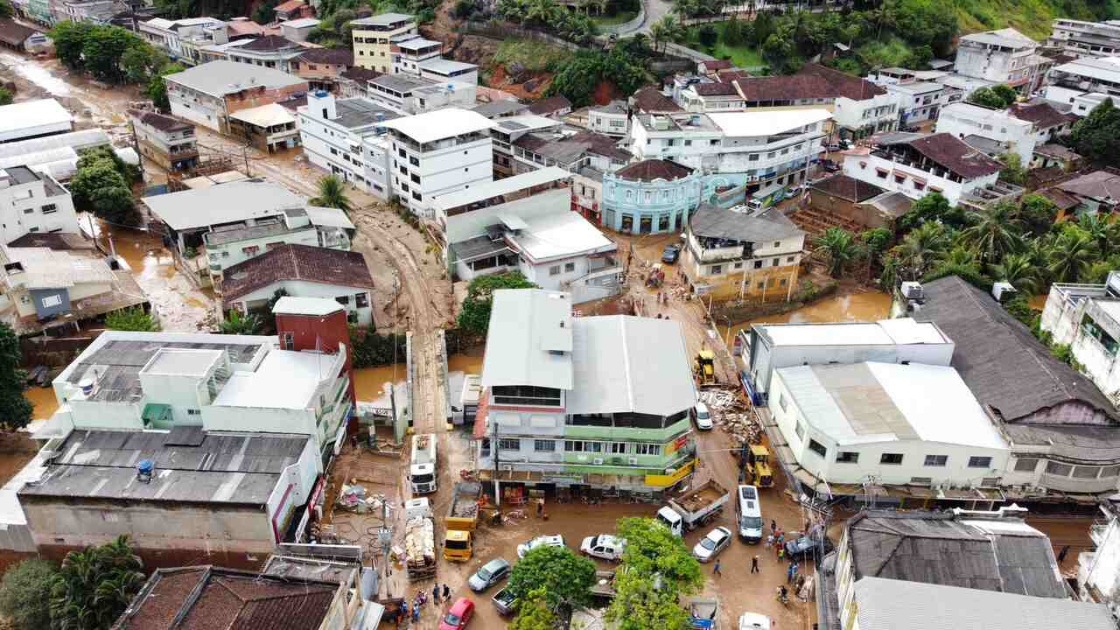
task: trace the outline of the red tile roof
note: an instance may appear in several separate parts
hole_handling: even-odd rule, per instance
[[[301,8],[307,4],[303,0],[289,0],[274,7],[274,11],[285,13]]]
[[[887,94],[886,89],[859,77],[842,72],[819,64],[810,63],[804,65],[798,74],[803,75],[817,76],[828,82],[833,88],[838,96],[842,96],[854,100],[864,100],[872,97]]]
[[[301,47],[298,43],[290,40],[280,35],[268,35],[255,39],[239,48],[243,50],[261,51],[263,52],[276,51]]]
[[[145,111],[130,109],[128,112],[130,116],[143,124],[165,132],[175,132],[195,129],[194,125],[189,123],[183,122],[175,118],[155,112]]]
[[[684,111],[673,100],[659,92],[655,87],[645,87],[634,93],[630,100],[635,109],[640,113],[670,113]]]
[[[0,41],[10,46],[17,47],[21,47],[29,37],[38,31],[34,29],[15,22],[9,19],[0,19]]]
[[[747,101],[789,100],[844,97],[855,100],[864,100],[887,93],[885,89],[861,78],[819,65],[810,63],[805,65],[798,74],[787,76],[761,77],[751,77],[734,82]]]
[[[285,244],[229,268],[225,271],[222,286],[223,300],[234,301],[247,294],[285,280],[300,280],[343,287],[373,288],[373,281],[362,253],[294,244]]]
[[[707,60],[698,63],[703,64],[707,71],[714,71],[731,68],[732,64],[730,60]]]
[[[729,83],[714,82],[712,83],[697,83],[692,86],[694,91],[701,96],[737,96],[738,92],[733,84]]]
[[[311,48],[302,53],[297,59],[298,61],[314,64],[339,65],[348,67],[353,65],[353,52],[348,48]]]
[[[883,193],[884,189],[869,183],[841,174],[837,174],[812,184],[811,188],[835,197],[853,202],[861,202]]]
[[[969,178],[981,177],[999,172],[1004,167],[1001,163],[978,151],[950,133],[938,133],[917,138],[900,144],[907,144],[919,153],[935,163],[962,177]]]
[[[671,181],[689,176],[693,172],[690,168],[668,160],[649,159],[629,165],[615,172],[615,176],[625,180],[632,181],[650,182],[658,179]]]
[[[566,110],[571,110],[572,106],[571,102],[565,97],[561,95],[557,95],[543,99],[534,103],[529,107],[529,111],[534,114],[541,115],[547,115]]]
[[[1048,103],[1024,103],[1013,105],[1009,111],[1010,115],[1016,118],[1032,122],[1037,129],[1043,130],[1072,123],[1079,118],[1074,114],[1061,112]]]

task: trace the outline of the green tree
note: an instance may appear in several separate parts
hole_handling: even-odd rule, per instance
[[[348,213],[352,209],[346,192],[345,185],[342,180],[337,175],[331,174],[320,178],[317,185],[318,191],[318,196],[310,200],[313,205],[340,209]]]
[[[122,55],[120,61],[120,66],[123,73],[124,81],[131,84],[145,84],[158,74],[159,70],[169,63],[166,56],[145,42],[139,42],[129,47]]]
[[[151,314],[145,312],[139,307],[119,310],[108,314],[105,319],[106,327],[112,330],[148,332],[154,332],[160,329],[158,322]]]
[[[1057,212],[1057,206],[1049,199],[1039,194],[1030,193],[1024,196],[1016,208],[1012,216],[1020,231],[1031,236],[1041,236],[1050,230],[1055,220]]]
[[[12,104],[13,100],[13,96],[12,92],[8,89],[4,87],[0,87],[0,106]]]
[[[519,600],[516,616],[509,626],[509,630],[554,630],[558,626],[559,620],[557,616],[549,606],[547,599],[547,592],[545,588],[537,588],[528,592],[524,597]]]
[[[83,50],[88,36],[94,28],[92,24],[81,22],[63,21],[53,28],[50,34],[54,44],[56,55],[62,64],[72,71],[83,71]]]
[[[735,47],[744,43],[745,37],[743,24],[734,13],[731,18],[727,23],[724,29],[724,41],[728,46]]]
[[[495,290],[504,289],[519,289],[538,288],[535,284],[529,281],[519,272],[508,272],[510,273],[483,276],[473,279],[468,286],[467,293],[457,320],[457,325],[463,332],[481,336],[487,334],[492,306],[492,295]]]
[[[23,394],[26,375],[20,368],[21,352],[18,338],[11,326],[0,321],[0,428],[9,431],[17,430],[27,425],[32,418],[33,407]]]
[[[227,311],[225,319],[219,325],[219,333],[224,334],[251,335],[258,334],[262,324],[260,316],[256,314],[243,314],[235,308]]]
[[[834,227],[828,229],[816,240],[815,245],[826,257],[830,275],[834,278],[839,278],[850,265],[863,254],[862,246],[849,231]]]
[[[1003,181],[1020,186],[1025,184],[1027,179],[1027,171],[1024,167],[1020,155],[1016,153],[1010,153],[1000,156],[999,161],[1003,163],[1004,167],[1000,172],[999,178]]]
[[[695,592],[704,584],[698,561],[691,555],[681,539],[673,535],[667,527],[649,518],[622,518],[618,524],[619,535],[627,541],[620,568],[616,573],[614,584],[616,595],[607,611],[607,619],[619,624],[620,630],[686,630],[689,626],[688,614],[678,605],[681,597]]]
[[[126,51],[133,47],[148,45],[134,34],[122,28],[113,26],[96,26],[88,32],[82,48],[83,69],[95,79],[110,83],[122,83],[126,79],[122,64],[122,59]]]
[[[1107,99],[1091,111],[1089,115],[1074,124],[1070,138],[1070,144],[1076,152],[1098,165],[1120,165],[1120,111],[1114,105],[1112,99]]]
[[[972,225],[961,232],[959,242],[975,249],[979,253],[981,261],[986,264],[996,264],[1007,254],[1015,251],[1021,246],[1021,237],[1016,228],[1011,217],[1014,206],[1006,202],[1000,202],[981,212],[975,214]]]
[[[715,46],[718,41],[719,35],[715,28],[710,24],[703,24],[698,30],[697,35],[699,43],[706,48],[711,48]]]
[[[1062,229],[1049,251],[1048,256],[1049,263],[1048,270],[1051,277],[1055,282],[1078,282],[1086,273],[1098,255],[1097,247],[1089,233],[1075,225],[1067,224]]]
[[[64,560],[52,586],[50,604],[52,626],[60,630],[82,630],[109,629],[144,583],[143,563],[133,552],[126,535],[111,542],[103,545],[69,553]]]
[[[949,239],[943,224],[936,222],[928,222],[921,225],[906,235],[898,246],[893,250],[899,261],[899,277],[908,280],[916,280],[924,276],[941,257],[948,247]]]
[[[874,228],[865,231],[860,235],[860,239],[870,255],[879,256],[888,249],[894,237],[888,228]]]
[[[0,0],[0,19],[13,17],[12,16],[14,12],[10,0]]]
[[[774,32],[763,42],[761,49],[761,54],[766,62],[775,73],[783,73],[791,68],[794,51],[793,42],[786,36],[779,32]]]
[[[1077,225],[1088,234],[1091,239],[1096,245],[1099,257],[1106,258],[1115,253],[1120,245],[1120,236],[1117,223],[1111,216],[1098,213],[1084,214],[1078,218]]]
[[[252,14],[252,20],[259,24],[269,24],[275,21],[275,8],[278,4],[278,0],[267,0],[256,6]]]
[[[182,65],[175,63],[171,63],[164,66],[157,75],[151,77],[145,89],[146,96],[151,99],[155,107],[161,111],[168,112],[170,107],[164,78],[169,75],[182,72],[186,69]]]
[[[1003,84],[998,84],[991,88],[992,93],[999,97],[1004,104],[1004,108],[1009,107],[1016,102],[1018,98],[1018,94],[1014,89],[1007,85]]]
[[[111,160],[100,159],[82,166],[80,165],[71,181],[70,188],[76,208],[94,213],[107,220],[117,222],[119,211],[127,199],[128,207],[132,207],[131,192],[128,184]]]
[[[1039,269],[1033,262],[1028,254],[1022,253],[1009,254],[1003,258],[1002,262],[991,267],[991,273],[994,280],[1010,282],[1019,292],[1028,295],[1037,294],[1041,289],[1041,278]]]
[[[940,223],[949,228],[957,229],[967,226],[968,218],[965,212],[959,208],[950,205],[947,199],[941,193],[932,192],[927,194],[914,203],[910,211],[903,215],[898,221],[898,228],[903,232],[908,232],[925,223],[930,222]]]
[[[577,555],[566,547],[541,546],[531,550],[515,565],[510,575],[508,587],[515,598],[520,599],[535,591],[544,591],[544,598],[549,609],[565,617],[576,607],[587,604],[590,600],[590,589],[595,583],[595,564],[590,559]],[[521,602],[520,609],[525,610],[525,603]]]
[[[41,559],[30,559],[22,562],[6,571],[0,584],[0,612],[14,626],[15,630],[37,630],[50,628],[50,594],[57,572],[53,564]]]
[[[1015,102],[1015,95],[1014,90],[1001,85],[990,87],[982,87],[972,92],[966,99],[968,103],[994,109],[1005,109]],[[998,88],[1006,88],[1012,92],[1010,98],[1004,90]]]
[[[652,41],[654,49],[663,52],[666,44],[676,39],[680,36],[681,32],[677,19],[672,15],[666,15],[651,26],[649,34]]]

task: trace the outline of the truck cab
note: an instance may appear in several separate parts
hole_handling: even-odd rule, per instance
[[[445,559],[449,561],[469,561],[473,555],[473,545],[472,532],[459,530],[447,530],[443,554]]]
[[[656,515],[656,520],[668,527],[674,536],[682,537],[683,533],[683,518],[674,510],[668,506],[664,506],[659,509]]]
[[[429,494],[437,491],[437,476],[436,472],[437,458],[437,437],[433,434],[420,434],[412,436],[413,450],[410,465],[410,486],[413,495]]]

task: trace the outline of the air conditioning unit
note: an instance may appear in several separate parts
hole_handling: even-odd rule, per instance
[[[630,457],[628,460],[628,464],[631,465],[637,465],[638,463],[638,458],[636,457]]]
[[[602,465],[605,461],[601,458],[594,458],[592,463],[595,465]]]
[[[507,472],[512,472],[513,470],[513,466],[509,464],[500,464],[499,467],[500,471]]]

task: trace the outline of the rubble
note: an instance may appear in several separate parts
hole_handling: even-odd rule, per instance
[[[709,409],[712,413],[715,425],[722,427],[724,431],[731,435],[735,444],[741,444],[745,442],[752,444],[762,443],[763,430],[752,411],[743,401],[738,391],[719,389],[706,389],[699,392],[699,398]]]
[[[386,497],[382,494],[367,496],[367,491],[365,487],[357,484],[343,484],[336,502],[336,508],[346,511],[351,511],[361,514],[372,512],[378,512],[384,508],[391,509],[392,505],[386,503]]]

